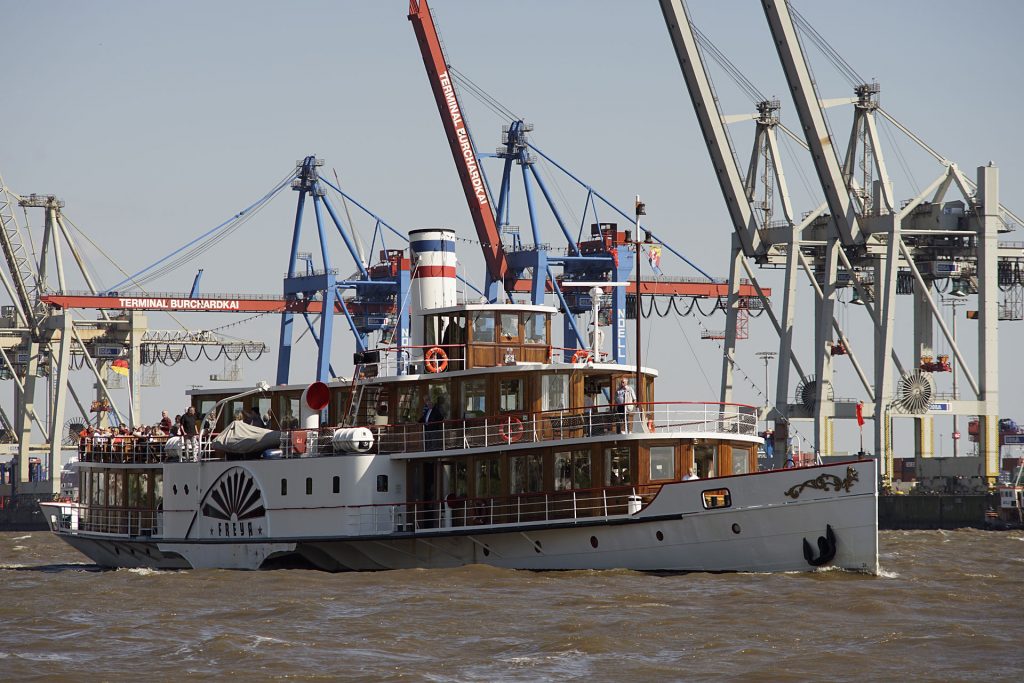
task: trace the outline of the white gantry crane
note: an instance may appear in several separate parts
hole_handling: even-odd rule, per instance
[[[663,15],[725,199],[734,230],[730,280],[734,292],[742,270],[754,280],[750,262],[784,271],[782,312],[778,315],[764,302],[779,337],[775,408],[777,459],[785,459],[785,438],[791,421],[814,419],[814,448],[823,455],[831,454],[835,419],[875,418],[874,453],[885,455],[884,477],[892,478],[891,418],[908,416],[915,421],[916,455],[933,456],[933,419],[939,415],[977,416],[984,477],[992,484],[999,472],[998,321],[1021,319],[1020,271],[1024,253],[1017,244],[999,244],[998,235],[1011,229],[1020,219],[999,203],[998,171],[992,164],[978,169],[975,183],[878,105],[879,84],[855,81],[853,97],[823,101],[817,93],[793,23],[807,24],[784,0],[763,0],[762,4],[804,134],[797,137],[778,121],[779,101],[757,96],[756,113],[730,117],[721,112],[704,63],[701,45],[719,61],[724,58],[690,22],[683,0],[661,0]],[[921,147],[941,166],[937,177],[919,194],[901,203],[896,201],[876,124],[879,115]],[[779,154],[777,133],[794,137],[810,155],[824,201],[799,217],[792,207]],[[943,318],[942,301],[935,295],[943,284],[952,295],[977,297],[977,310],[967,314],[978,322],[977,364],[970,364]],[[794,331],[809,325],[798,317],[795,288],[803,272],[815,290],[813,317],[813,374],[806,373],[793,350]],[[902,294],[913,298],[913,340],[909,363],[902,363],[894,341],[897,300]],[[860,382],[864,399],[836,400],[832,387],[833,363],[838,357],[849,361]],[[742,172],[725,126],[745,119],[756,125],[749,167]],[[836,145],[825,119],[824,108],[852,103],[854,115],[845,152]],[[731,400],[737,301],[730,296],[722,377],[722,401]],[[851,290],[871,324],[845,330],[835,312],[842,290]],[[934,374],[953,370],[954,393],[944,396],[937,393]],[[953,358],[936,355],[933,346],[936,326]],[[870,350],[871,367],[865,368],[855,351],[855,342]],[[969,386],[965,396],[956,390],[956,370]],[[960,199],[946,199],[951,188],[959,189]],[[791,398],[794,371],[797,376],[795,398]],[[748,94],[760,94],[747,82]]]

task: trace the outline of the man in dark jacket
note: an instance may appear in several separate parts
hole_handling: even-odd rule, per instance
[[[197,460],[199,456],[199,437],[197,427],[197,417],[195,407],[189,406],[186,412],[181,419],[181,424],[184,432],[185,442],[185,458],[188,460]]]

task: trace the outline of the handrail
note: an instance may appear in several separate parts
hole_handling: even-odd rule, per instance
[[[613,434],[673,434],[683,432],[724,435],[757,436],[757,407],[742,404],[715,402],[639,402],[635,403],[540,411],[516,411],[486,416],[471,416],[428,423],[415,422],[365,426],[374,434],[373,452],[381,454],[399,454],[429,451],[446,451],[555,442],[569,439],[606,438]],[[87,462],[146,464],[166,461],[165,446],[170,437],[162,436],[107,435],[82,438],[79,447],[80,461]],[[313,456],[335,453],[332,442],[335,427],[325,426],[317,429],[280,430],[280,457]],[[211,443],[216,434],[203,434],[199,448],[202,460],[222,459],[226,456],[212,450]],[[188,456],[192,451],[183,448]]]

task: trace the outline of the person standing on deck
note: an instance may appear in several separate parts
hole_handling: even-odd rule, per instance
[[[628,383],[626,377],[620,378],[619,386],[616,392],[616,412],[620,414],[621,426],[622,432],[629,433],[629,425],[630,415],[635,409],[636,395],[633,389]]]
[[[197,417],[195,407],[189,406],[186,412],[181,419],[181,423],[184,433],[186,459],[193,460],[197,460],[199,456],[199,436],[197,426]]]

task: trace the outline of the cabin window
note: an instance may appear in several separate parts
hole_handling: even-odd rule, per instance
[[[555,452],[554,457],[555,487],[556,491],[591,488],[592,484],[591,475],[591,455],[589,451],[569,451],[565,452]]]
[[[546,344],[546,316],[541,313],[526,313],[524,316],[524,342],[528,344]]]
[[[244,411],[244,404],[242,400],[229,401],[224,408],[221,428],[225,428],[236,420],[240,420],[245,421],[247,416]]]
[[[409,423],[416,422],[420,416],[417,411],[420,409],[418,398],[419,392],[418,386],[414,384],[400,384],[398,390],[398,415],[397,419],[399,423]]]
[[[446,380],[444,381],[433,381],[427,383],[427,395],[432,405],[437,406],[442,396],[440,407],[444,415],[444,419],[450,419],[453,417],[449,398],[450,396],[450,382]]]
[[[500,458],[495,458],[481,458],[476,461],[476,496],[499,496],[502,492]]]
[[[584,378],[584,398],[586,406],[600,407],[608,405],[612,399],[610,391],[610,381],[607,376],[601,377],[592,376]]]
[[[283,478],[281,480],[281,494],[282,496],[287,495],[287,479]]]
[[[313,492],[313,481],[311,477],[306,477],[306,494],[310,496]]]
[[[541,455],[530,454],[524,455],[509,456],[510,469],[510,494],[539,492],[543,490],[543,459]]]
[[[163,474],[158,471],[153,474],[154,508],[160,510],[163,506]]]
[[[524,401],[523,390],[523,380],[517,378],[513,379],[504,379],[499,382],[499,410],[502,412],[513,412],[523,410]]]
[[[748,448],[732,447],[731,450],[732,470],[732,474],[745,474],[749,472],[748,460],[749,454]]]
[[[464,417],[484,417],[487,413],[487,379],[472,379],[464,381],[462,390],[463,398],[462,406],[464,413]]]
[[[711,445],[703,444],[694,446],[694,460],[697,476],[702,479],[717,476],[716,457],[717,450],[715,445]]]
[[[495,342],[495,321],[493,312],[477,312],[472,314],[473,334],[473,341],[491,343]]]
[[[650,469],[649,476],[650,480],[676,479],[675,462],[675,448],[672,446],[652,446],[649,450]]]
[[[253,406],[257,410],[261,420],[266,428],[270,428],[271,424],[271,398],[266,396],[253,398]]]
[[[334,494],[340,493],[340,476],[334,475],[332,482],[332,489]]]
[[[702,492],[702,501],[705,509],[725,508],[731,506],[731,495],[728,489],[723,488],[719,489],[706,490]]]
[[[298,416],[299,414],[299,397],[278,396],[278,419],[280,422],[280,428],[285,430],[298,428],[299,424]]]
[[[555,375],[543,375],[541,379],[542,410],[563,410],[569,408],[569,376],[564,374],[559,374]]]
[[[605,486],[626,486],[634,484],[631,469],[631,462],[630,447],[619,447],[605,448]]]
[[[465,460],[460,460],[452,462],[442,462],[443,490],[446,496],[451,495],[461,498],[467,497],[468,493],[468,466]]]
[[[387,474],[382,474],[376,476],[376,486],[377,492],[384,493],[388,492],[389,486],[389,478]]]
[[[110,507],[125,507],[124,471],[111,471],[108,476],[108,481],[110,492]]]
[[[106,505],[106,472],[99,470],[96,474],[94,481],[95,489],[93,493],[93,502],[97,505]]]
[[[197,414],[200,416],[208,414],[212,411],[217,401],[213,399],[201,399],[197,408]]]
[[[518,342],[519,338],[519,317],[518,313],[500,313],[501,331],[501,340],[503,343]]]

